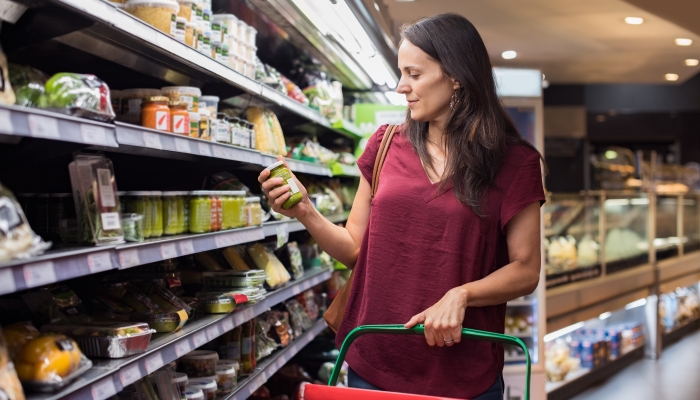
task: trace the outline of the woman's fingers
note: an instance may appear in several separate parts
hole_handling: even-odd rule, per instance
[[[281,208],[283,204],[291,195],[291,193],[287,192],[281,195],[274,200],[274,205],[280,208]]]
[[[268,192],[274,188],[280,185],[284,184],[284,180],[281,178],[271,178],[269,179],[268,179],[262,183],[262,187],[265,192]]]
[[[270,171],[267,169],[263,169],[263,170],[259,175],[258,179],[259,183],[262,183],[266,181],[270,175]]]
[[[287,192],[289,192],[290,189],[288,185],[284,185],[273,189],[268,192],[268,198],[272,199],[273,200],[277,199],[277,198]]]

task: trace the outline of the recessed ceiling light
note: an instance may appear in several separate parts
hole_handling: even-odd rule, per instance
[[[644,19],[640,17],[626,17],[625,20],[626,23],[632,25],[639,25],[643,23],[644,21]]]
[[[676,40],[675,38],[675,43],[680,46],[690,46],[693,42],[693,40],[692,39],[684,38],[677,38]]]
[[[510,50],[506,51],[505,51],[502,53],[502,57],[505,59],[513,59],[517,57],[517,55],[516,51]]]
[[[670,73],[665,75],[665,79],[668,81],[677,81],[679,77],[678,74],[674,74]]]
[[[686,59],[685,62],[686,65],[689,66],[696,66],[700,63],[698,59]]]

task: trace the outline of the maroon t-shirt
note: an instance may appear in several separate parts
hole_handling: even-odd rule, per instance
[[[544,202],[539,153],[523,145],[510,145],[494,186],[488,190],[484,201],[486,217],[480,218],[468,207],[461,204],[454,195],[451,182],[442,194],[438,194],[439,183],[432,184],[423,169],[420,159],[408,140],[399,129],[394,137],[380,176],[380,184],[371,205],[370,217],[354,271],[355,276],[344,319],[337,336],[337,345],[341,344],[349,332],[360,325],[377,324],[404,324],[414,315],[434,305],[451,289],[482,278],[509,263],[505,231],[505,226],[513,216],[534,202]],[[348,352],[347,363],[366,381],[384,390],[458,398],[472,398],[486,391],[495,381],[503,366],[503,345],[479,341],[464,341],[451,347],[429,347],[423,336],[368,335],[357,340]],[[463,327],[503,333],[506,304],[467,308]],[[375,158],[387,126],[383,126],[369,139],[365,152],[357,162],[364,178],[371,182]]]

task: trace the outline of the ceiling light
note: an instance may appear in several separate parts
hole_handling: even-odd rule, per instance
[[[685,62],[686,65],[689,66],[696,66],[700,63],[698,59],[686,59]]]
[[[693,42],[693,40],[692,39],[684,38],[676,38],[675,41],[676,44],[680,46],[690,46]]]
[[[625,20],[626,23],[632,25],[639,25],[643,23],[644,21],[644,19],[640,17],[626,17]]]
[[[505,59],[512,59],[516,58],[517,54],[516,51],[510,50],[506,51],[505,50],[502,54],[502,57]]]
[[[665,75],[665,79],[668,81],[677,81],[679,77],[678,74],[674,74],[670,73]]]
[[[645,298],[638,300],[628,304],[624,307],[625,310],[629,310],[635,308],[646,305],[647,303],[647,299]]]

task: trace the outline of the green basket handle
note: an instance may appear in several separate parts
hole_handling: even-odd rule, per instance
[[[340,371],[350,346],[358,337],[370,334],[386,334],[409,335],[424,335],[425,326],[421,324],[411,329],[407,329],[402,325],[369,325],[361,326],[351,331],[345,339],[340,349],[338,357],[328,383],[329,386],[336,386]],[[523,349],[526,357],[526,377],[525,396],[524,400],[529,400],[530,396],[531,361],[529,352],[523,341],[518,338],[512,336],[501,334],[465,328],[462,328],[462,334],[463,338],[471,340],[481,340],[514,345]]]

